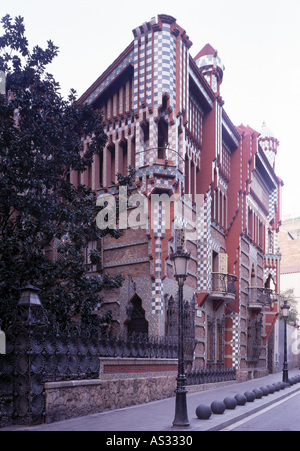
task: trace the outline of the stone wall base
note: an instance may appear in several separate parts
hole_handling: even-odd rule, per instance
[[[176,376],[167,376],[163,377],[155,377],[132,379],[123,379],[102,381],[98,380],[68,381],[45,383],[46,397],[46,423],[50,423],[101,412],[123,408],[130,406],[168,398],[174,396],[174,390],[176,386]]]
[[[101,358],[99,380],[79,380],[55,382],[49,382],[45,384],[46,400],[46,422],[49,423],[106,411],[118,409],[172,397],[176,388],[177,368],[177,359],[121,359]]]
[[[269,373],[268,369],[264,368],[242,368],[244,369],[237,370],[236,373],[236,377],[238,382],[245,382],[249,380],[255,379],[267,376],[269,375]]]

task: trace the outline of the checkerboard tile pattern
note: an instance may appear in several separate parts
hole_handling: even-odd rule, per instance
[[[278,193],[277,192],[277,188],[275,188],[271,193],[269,200],[269,217],[270,219],[274,217],[275,213],[275,205],[277,202]]]
[[[240,332],[239,315],[235,313],[232,313],[232,318],[233,322],[232,333],[233,336],[231,344],[232,348],[232,364],[233,368],[238,369],[239,369],[240,365]]]
[[[152,282],[152,313],[155,314],[163,314],[163,285],[161,280],[159,279],[154,279],[156,280]]]
[[[154,236],[156,237],[163,238],[165,235],[165,216],[166,212],[165,211],[165,206],[164,202],[160,201],[156,201],[154,205],[153,210],[153,216],[154,214],[153,222]]]
[[[162,30],[155,33],[154,42],[155,42],[154,53],[154,81],[155,85],[154,100],[155,105],[160,105],[162,96],[166,91],[170,97],[170,104],[171,108],[175,108],[176,92],[175,94],[176,84],[176,62],[175,58],[176,52],[176,44],[175,37],[170,32],[170,24],[163,24]]]
[[[165,235],[165,206],[163,202],[156,202],[153,209],[153,228],[155,240],[155,258],[154,269],[155,279],[152,285],[152,313],[163,313],[163,286],[161,278],[162,265],[161,246],[161,240]]]
[[[211,251],[212,247],[211,230],[211,198],[210,194],[208,194],[202,206],[199,217],[198,222],[198,292],[209,292],[211,287],[210,288],[211,280],[208,276],[211,272]]]
[[[163,24],[162,30],[153,32],[153,30],[149,31],[145,34],[141,34],[134,42],[134,48],[132,57],[135,68],[133,95],[133,107],[134,113],[138,113],[141,105],[143,104],[148,108],[152,108],[153,105],[159,106],[161,103],[162,95],[167,92],[170,97],[171,107],[175,108],[176,92],[176,39],[170,32],[170,24]],[[154,83],[154,90],[152,90],[152,83]]]

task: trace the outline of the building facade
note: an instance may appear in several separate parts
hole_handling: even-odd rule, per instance
[[[281,257],[281,269],[280,274],[281,292],[285,292],[287,290],[292,289],[294,298],[297,304],[298,315],[300,315],[300,238],[300,218],[288,218],[282,222],[282,226],[278,236],[278,241]]]
[[[72,173],[72,182],[89,184],[103,199],[103,194],[121,197],[117,174],[127,176],[129,165],[135,168],[135,183],[128,189],[124,233],[118,241],[106,236],[102,241],[102,268],[91,268],[110,274],[123,274],[125,280],[121,289],[104,294],[104,308],[114,313],[114,330],[127,333],[139,332],[163,336],[172,334],[176,325],[177,284],[174,278],[170,255],[180,244],[190,253],[189,272],[184,288],[185,314],[194,316],[196,345],[193,354],[193,365],[203,368],[235,367],[243,377],[267,372],[270,359],[267,343],[278,314],[279,270],[280,258],[277,252],[277,234],[280,223],[280,190],[282,183],[274,172],[278,142],[265,125],[258,132],[247,126],[234,126],[226,113],[220,91],[223,78],[224,66],[216,50],[208,43],[193,59],[191,52],[192,41],[172,16],[160,15],[133,30],[133,41],[82,96],[79,102],[87,102],[102,111],[108,141],[104,151],[95,157],[94,165],[83,174]],[[100,243],[90,243],[92,248]]]

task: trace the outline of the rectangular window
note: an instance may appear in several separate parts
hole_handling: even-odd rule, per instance
[[[253,213],[251,209],[249,207],[248,212],[248,235],[253,238]]]
[[[228,181],[230,178],[230,152],[227,146],[223,143],[222,147],[221,164],[221,171],[222,173]]]
[[[217,361],[219,364],[224,362],[224,319],[217,321]]]
[[[207,357],[208,363],[213,363],[215,360],[215,323],[214,319],[208,316],[207,329]]]
[[[188,125],[188,129],[193,139],[201,146],[202,146],[202,132],[203,118],[203,114],[201,109],[199,105],[197,105],[196,100],[190,96],[189,103]]]
[[[87,272],[96,272],[97,270],[97,265],[93,265],[91,262],[91,256],[90,258],[91,251],[96,250],[97,250],[97,241],[91,241],[90,243],[89,241],[87,248],[84,249],[84,263],[86,267]]]

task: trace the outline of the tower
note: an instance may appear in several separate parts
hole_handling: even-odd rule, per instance
[[[201,73],[203,74],[214,93],[218,95],[220,92],[220,86],[222,82],[223,78],[223,72],[225,68],[220,57],[218,55],[218,51],[208,43],[203,48],[197,55],[194,59]]]
[[[259,131],[260,135],[259,140],[259,142],[269,162],[273,169],[275,169],[275,157],[277,153],[277,150],[279,143],[272,131],[267,127],[265,122],[263,122],[262,126]]]

